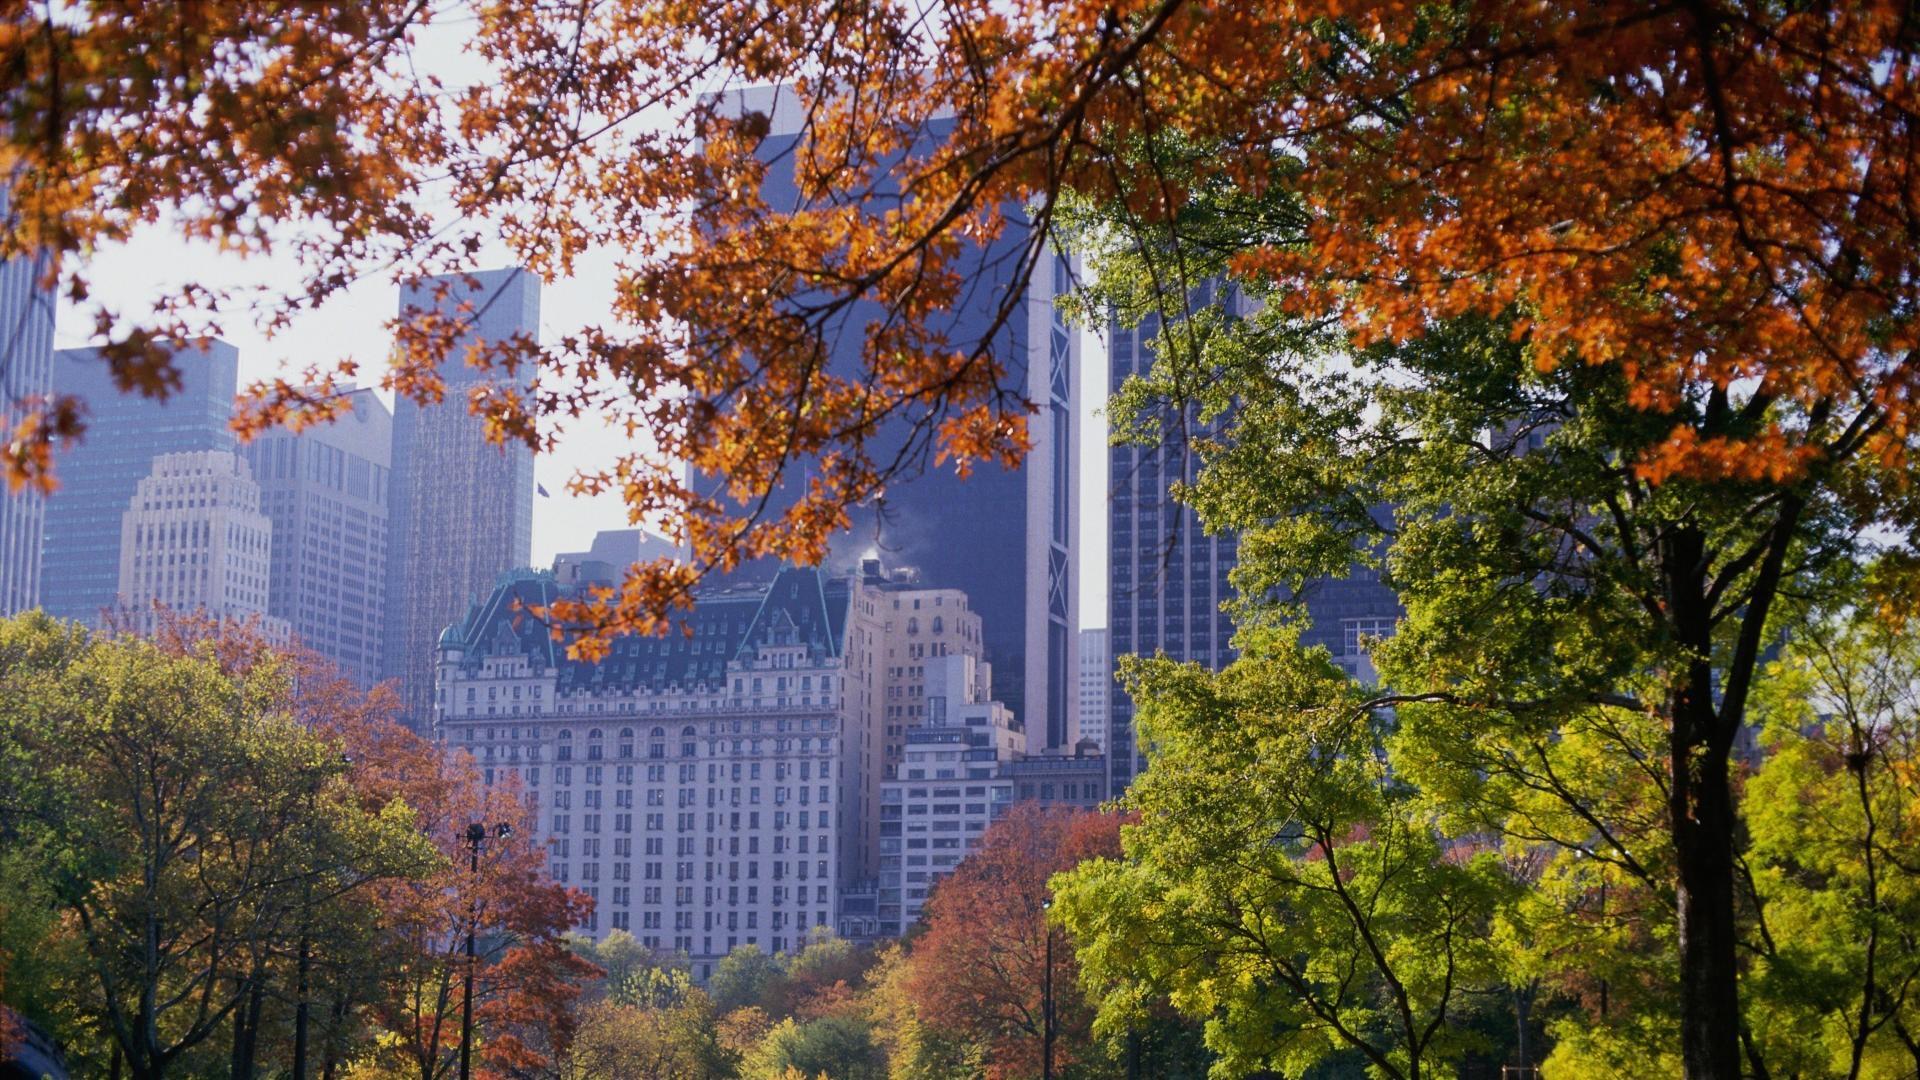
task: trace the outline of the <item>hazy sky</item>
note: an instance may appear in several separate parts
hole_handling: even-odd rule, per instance
[[[397,311],[397,283],[385,279],[364,281],[270,341],[242,317],[228,316],[223,336],[239,349],[241,383],[348,357],[359,361],[364,383],[374,383],[385,369],[390,344],[382,324]],[[87,269],[93,301],[127,314],[142,313],[161,292],[191,281],[210,286],[268,285],[279,291],[297,287],[298,276],[291,260],[242,259],[204,244],[189,244],[157,229],[124,246],[101,251]],[[567,480],[579,469],[610,461],[626,447],[623,435],[597,422],[582,422],[567,431],[557,452],[538,458],[535,475],[551,498],[536,499],[533,544],[536,565],[550,564],[554,552],[586,548],[597,529],[626,527],[625,507],[615,495],[586,500],[566,493]],[[1106,626],[1107,458],[1104,421],[1097,412],[1104,406],[1107,382],[1105,343],[1095,335],[1082,333],[1083,391],[1079,422],[1081,457],[1081,623],[1087,627]],[[615,252],[599,251],[580,259],[575,277],[542,287],[541,338],[549,343],[586,325],[603,325],[609,320]],[[418,34],[413,50],[412,69],[439,78],[449,92],[489,78],[486,66],[464,50],[473,19],[454,8]],[[91,320],[63,300],[55,335],[60,347],[86,345]],[[488,267],[511,264],[503,245],[483,254]]]
[[[389,343],[383,324],[397,310],[397,289],[390,280],[365,281],[319,310],[304,314],[291,330],[269,340],[246,319],[229,316],[224,336],[240,350],[242,383],[347,357],[358,360],[367,383],[384,369]],[[140,313],[160,293],[189,281],[218,286],[264,284],[291,290],[299,279],[290,261],[240,258],[154,230],[121,247],[103,250],[87,268],[93,300],[127,314]],[[581,498],[567,494],[566,483],[577,469],[608,461],[623,449],[624,437],[596,422],[581,422],[567,431],[558,452],[537,459],[536,478],[552,497],[536,500],[533,544],[536,564],[546,565],[556,551],[584,549],[597,529],[625,527],[625,507],[616,496]],[[1106,626],[1106,474],[1105,425],[1096,412],[1104,403],[1107,380],[1105,344],[1092,334],[1082,334],[1083,392],[1081,415],[1081,621],[1086,627]],[[612,292],[613,254],[604,251],[582,261],[577,276],[542,289],[541,339],[552,342],[582,326],[607,321]],[[64,300],[55,333],[60,347],[92,345],[85,332],[92,322]],[[502,250],[494,261],[504,265],[507,258]]]

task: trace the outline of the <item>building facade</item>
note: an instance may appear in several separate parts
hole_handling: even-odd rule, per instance
[[[285,640],[287,624],[268,615],[273,522],[261,511],[261,492],[245,459],[231,450],[162,454],[154,459],[148,476],[140,480],[122,518],[115,622],[128,629],[150,633],[160,608],[236,622],[258,622],[272,640]]]
[[[1103,747],[1108,737],[1108,725],[1115,670],[1108,644],[1108,630],[1104,628],[1081,630],[1078,639],[1078,697],[1075,721],[1075,749],[1089,742],[1096,748]]]
[[[0,432],[11,433],[31,400],[48,395],[52,388],[52,350],[55,298],[43,281],[48,268],[45,259],[19,258],[0,262]],[[41,551],[46,499],[26,489],[0,492],[0,618],[30,609],[40,604]]]
[[[881,935],[898,937],[919,920],[931,888],[973,850],[984,831],[1014,803],[1014,783],[1000,774],[1004,766],[1027,751],[1027,733],[1003,703],[993,700],[989,672],[971,657],[956,654],[933,662],[926,686],[926,708],[922,722],[908,729],[899,775],[881,785],[878,920]]]
[[[639,529],[598,531],[589,550],[556,554],[553,570],[562,587],[600,578],[616,578],[631,565],[665,559],[684,561],[686,552],[670,541]]]
[[[389,477],[393,415],[369,388],[350,392],[350,410],[334,422],[297,433],[274,428],[247,445],[242,452],[261,491],[261,507],[273,524],[267,612],[287,622],[298,641],[329,659],[364,688],[380,679],[386,608]]]
[[[1094,811],[1104,802],[1107,764],[1090,742],[1073,752],[1032,748],[1022,722],[993,697],[990,668],[967,655],[953,655],[929,663],[922,722],[907,729],[901,768],[882,784],[879,826],[879,881],[875,905],[878,935],[898,938],[921,919],[932,888],[976,848],[987,829],[1016,804],[1030,801]]]
[[[1199,464],[1189,440],[1217,433],[1224,420],[1209,425],[1189,416],[1163,418],[1161,440],[1151,447],[1115,446],[1110,450],[1108,679],[1112,680],[1119,656],[1161,655],[1218,670],[1235,658],[1232,621],[1223,606],[1235,596],[1228,577],[1237,562],[1238,542],[1233,534],[1207,535],[1193,511],[1173,500],[1170,484],[1195,480]],[[1371,569],[1356,565],[1349,577],[1314,581],[1302,597],[1312,622],[1301,638],[1307,646],[1324,646],[1349,674],[1370,678],[1372,668],[1365,656],[1365,640],[1391,634],[1402,610],[1394,594]],[[1134,705],[1119,684],[1111,682],[1106,741],[1109,797],[1122,794],[1146,763],[1134,731]],[[1152,342],[1159,332],[1159,319],[1150,317],[1133,329],[1115,322],[1109,327],[1111,389],[1117,392],[1130,376],[1146,374],[1152,363]]]
[[[853,508],[850,528],[834,546],[834,558],[848,565],[877,548],[891,561],[918,567],[924,579],[965,592],[985,626],[985,657],[992,664],[1000,697],[1027,725],[1037,744],[1068,747],[1072,742],[1078,590],[1077,526],[1078,454],[1074,419],[1082,387],[1078,344],[1055,301],[1070,285],[1069,264],[1058,256],[1043,257],[1023,289],[1015,289],[1014,270],[1025,263],[1025,246],[1032,237],[1018,208],[1010,206],[1005,234],[985,248],[966,247],[955,266],[968,281],[939,330],[957,351],[985,350],[1003,367],[1007,382],[1036,407],[1026,422],[1031,451],[1015,470],[981,467],[964,480],[937,466],[897,479],[873,505]],[[792,169],[802,118],[798,101],[777,87],[754,87],[734,93],[728,108],[767,114],[771,132],[760,146],[767,168],[764,196],[774,209],[799,205]],[[831,373],[847,380],[865,379],[861,326],[880,314],[873,304],[856,304],[844,315],[847,333],[829,333]],[[879,460],[889,460],[911,437],[905,422],[881,428],[866,448]],[[797,474],[769,504],[775,511],[791,503],[806,481]],[[922,146],[944,139],[951,121],[937,121],[918,136]],[[695,482],[718,489],[719,480],[695,477]],[[1000,318],[1010,295],[1014,298],[1007,319]]]
[[[58,463],[60,490],[46,502],[41,550],[41,605],[50,615],[91,622],[117,604],[123,518],[140,482],[151,473],[155,459],[165,454],[234,449],[235,441],[229,426],[237,385],[238,352],[225,342],[210,340],[177,346],[174,356],[183,384],[163,401],[121,391],[113,383],[107,362],[93,349],[58,350],[53,356],[52,391],[80,397],[89,409],[89,436],[63,453]]]
[[[468,348],[521,335],[538,337],[539,280],[524,270],[510,269],[421,281],[402,292],[399,314],[404,320],[437,310],[468,325],[439,371],[448,388],[445,402],[424,408],[402,396],[396,402],[393,420],[384,673],[397,681],[403,719],[421,729],[432,719],[436,641],[443,629],[460,618],[471,602],[490,593],[501,573],[527,566],[532,556],[533,452],[522,444],[495,445],[487,440],[483,420],[466,409],[466,393],[491,374],[462,362]]]
[[[617,638],[599,663],[573,662],[523,607],[549,603],[566,589],[551,572],[514,571],[441,636],[437,650],[436,727],[447,744],[471,752],[488,783],[521,785],[548,846],[552,874],[597,900],[590,934],[625,928],[650,947],[685,951],[702,979],[729,950],[749,942],[774,953],[797,950],[812,927],[842,928],[842,894],[871,882],[881,741],[882,664],[887,642],[878,591],[862,576],[789,569],[764,582],[707,590],[667,636]]]

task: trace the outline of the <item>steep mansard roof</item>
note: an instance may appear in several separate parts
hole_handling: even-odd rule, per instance
[[[728,661],[768,644],[803,644],[822,656],[841,656],[852,585],[844,578],[830,577],[817,570],[792,568],[780,571],[771,582],[709,590],[698,596],[692,611],[675,619],[675,628],[663,637],[626,636],[614,641],[606,658],[595,664],[569,660],[561,643],[552,640],[545,625],[531,617],[525,608],[546,604],[569,591],[546,572],[517,571],[504,575],[487,598],[472,605],[466,617],[443,632],[439,648],[456,650],[464,666],[476,670],[485,656],[524,654],[536,670],[557,669],[560,693],[614,691],[722,684]]]

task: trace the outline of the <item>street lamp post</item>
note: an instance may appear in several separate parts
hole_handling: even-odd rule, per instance
[[[1053,932],[1046,914],[1051,908],[1051,898],[1043,901],[1044,949],[1043,990],[1043,1080],[1053,1080],[1054,1016],[1052,980],[1053,956]]]
[[[464,982],[459,1076],[461,1080],[470,1080],[474,979],[476,963],[476,947],[475,940],[478,917],[477,900],[470,899],[468,924],[465,945],[466,969]],[[489,837],[489,831],[483,824],[473,823],[468,826],[465,837],[470,850],[470,872],[477,879],[480,849]],[[503,839],[512,834],[511,826],[500,822],[491,832],[495,838]]]

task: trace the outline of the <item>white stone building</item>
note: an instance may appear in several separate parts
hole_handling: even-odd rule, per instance
[[[549,603],[566,588],[550,572],[513,572],[439,639],[435,707],[437,731],[449,745],[471,751],[488,782],[521,784],[547,841],[552,875],[587,892],[597,903],[587,933],[625,929],[650,947],[685,951],[702,979],[727,951],[750,942],[772,952],[797,951],[811,927],[842,927],[841,893],[873,880],[889,679],[886,668],[907,618],[889,619],[895,594],[878,574],[841,576],[790,568],[765,584],[707,591],[680,623],[686,633],[616,639],[598,664],[573,662],[524,608]]]
[[[117,609],[129,630],[151,630],[157,607],[237,621],[255,620],[271,639],[285,640],[287,623],[268,615],[271,521],[261,512],[261,492],[245,460],[228,450],[162,454],[154,459],[149,475],[140,481],[122,519]]]

